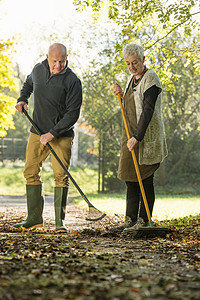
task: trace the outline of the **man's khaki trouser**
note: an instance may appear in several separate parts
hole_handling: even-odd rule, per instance
[[[27,185],[37,185],[42,184],[40,173],[43,163],[49,155],[50,151],[47,146],[43,146],[40,142],[40,136],[34,133],[30,133],[26,151],[26,161],[24,171],[24,176],[26,180]],[[50,143],[53,149],[60,159],[65,166],[69,169],[71,154],[71,150],[73,142],[73,137],[60,137],[62,138],[52,140]],[[52,164],[55,186],[60,187],[64,187],[68,186],[69,182],[68,178],[65,171],[60,165],[54,156],[52,154]]]

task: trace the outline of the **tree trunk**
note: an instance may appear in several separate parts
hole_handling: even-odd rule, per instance
[[[165,184],[165,164],[163,161],[160,165],[159,172],[159,182],[161,186],[164,186]]]
[[[98,193],[100,193],[101,189],[101,168],[102,170],[101,165],[101,154],[102,156],[101,149],[101,141],[99,141],[99,150],[98,165]]]
[[[106,191],[105,190],[105,143],[103,140],[102,145],[102,192]]]

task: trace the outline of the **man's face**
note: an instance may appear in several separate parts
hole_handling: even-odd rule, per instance
[[[47,55],[47,58],[51,74],[55,74],[59,73],[65,68],[67,60],[67,55],[64,55],[63,50],[59,48],[54,48],[56,49],[51,49]]]

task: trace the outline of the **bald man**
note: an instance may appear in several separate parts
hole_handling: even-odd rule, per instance
[[[33,92],[34,98],[34,104],[33,119],[36,124],[42,133],[40,137],[32,126],[31,128],[26,153],[26,159],[24,171],[24,176],[26,180],[27,207],[28,213],[27,219],[24,222],[13,225],[16,228],[24,227],[28,229],[34,227],[39,227],[43,226],[43,211],[44,201],[42,191],[42,181],[40,175],[41,168],[43,163],[49,155],[51,150],[45,145],[49,142],[67,168],[69,168],[71,155],[71,151],[74,135],[73,127],[79,117],[82,101],[82,89],[81,82],[72,70],[68,67],[67,50],[63,44],[59,43],[53,43],[49,48],[45,60],[40,63],[36,64],[31,73],[27,78],[22,88],[15,107],[21,114],[23,106],[28,112],[28,100]],[[52,155],[52,165],[55,184],[54,193],[55,223],[56,227],[56,231],[67,231],[63,221],[65,217],[65,213],[69,184],[69,180],[65,172],[56,159]]]

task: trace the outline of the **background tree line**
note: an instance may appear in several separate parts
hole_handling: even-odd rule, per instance
[[[147,62],[147,66],[153,68],[158,74],[163,85],[163,101],[162,105],[169,153],[164,165],[162,165],[158,174],[158,183],[163,184],[183,183],[199,184],[199,179],[200,164],[199,160],[200,152],[200,128],[199,124],[200,116],[200,88],[199,84],[200,66],[200,42],[198,17],[199,13],[199,2],[193,1],[178,1],[174,2],[152,1],[106,1],[108,18],[121,27],[121,33],[116,35],[115,40],[107,42],[107,48],[103,53],[103,63],[99,63],[99,71],[87,73],[84,78],[86,101],[84,109],[85,119],[96,129],[100,147],[99,154],[102,159],[101,169],[102,177],[102,190],[116,190],[122,187],[116,177],[120,147],[121,126],[122,122],[117,101],[112,94],[112,85],[116,79],[124,87],[127,79],[126,67],[123,60],[122,50],[125,43],[138,40],[144,45]],[[80,11],[90,6],[93,10],[95,20],[99,18],[106,2],[98,0],[90,2],[91,1],[74,1]]]

